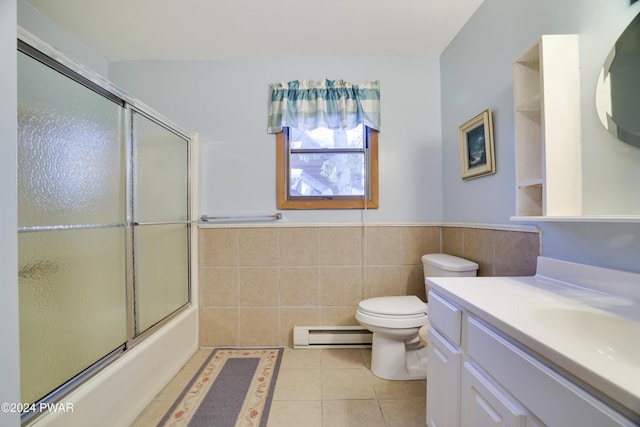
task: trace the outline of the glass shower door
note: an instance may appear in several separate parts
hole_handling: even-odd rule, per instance
[[[21,402],[36,402],[112,352],[123,349],[127,340],[126,307],[125,205],[125,177],[124,146],[122,142],[124,107],[70,79],[24,53],[18,52],[18,149],[19,293],[21,376]]]
[[[189,234],[190,230],[188,186],[189,182],[188,163],[189,154],[188,141],[161,124],[134,110],[132,114],[133,142],[133,215],[135,318],[135,336],[140,334],[189,302]]]
[[[55,59],[26,41],[18,40],[18,236],[21,396],[21,403],[50,403],[58,401],[67,393],[158,329],[170,318],[188,306],[190,299],[190,153],[191,139],[138,101],[123,94],[99,77],[74,65],[54,51]],[[23,423],[37,417],[37,413],[26,411],[21,415]]]

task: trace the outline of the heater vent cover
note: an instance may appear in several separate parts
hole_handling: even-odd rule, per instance
[[[364,348],[371,347],[372,337],[372,332],[361,326],[294,326],[293,335],[294,348]]]

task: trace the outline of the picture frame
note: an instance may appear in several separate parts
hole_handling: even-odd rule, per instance
[[[491,110],[487,109],[471,119],[459,127],[460,154],[461,168],[461,176],[463,180],[468,180],[495,173],[496,170],[495,163],[492,116]]]

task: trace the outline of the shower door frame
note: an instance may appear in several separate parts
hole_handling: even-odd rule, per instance
[[[125,169],[125,234],[126,278],[123,284],[126,288],[126,342],[42,398],[38,402],[56,402],[88,380],[101,370],[163,327],[163,326],[194,305],[194,278],[197,274],[194,257],[197,257],[197,220],[193,220],[193,214],[196,210],[196,187],[193,175],[197,169],[197,133],[187,132],[144,103],[128,95],[91,70],[72,60],[58,50],[18,25],[17,52],[21,52],[123,107],[123,129]],[[132,120],[133,112],[137,113],[159,125],[185,141],[187,151],[186,156],[187,162],[186,221],[170,221],[166,223],[186,224],[187,242],[187,302],[147,329],[136,335],[135,316],[134,261],[133,234],[134,227],[141,225],[133,217],[133,199],[134,195],[133,164],[135,160],[133,154],[134,141]],[[41,414],[26,412],[20,417],[23,424],[31,421]],[[29,232],[30,226],[24,229],[18,228],[18,232]]]

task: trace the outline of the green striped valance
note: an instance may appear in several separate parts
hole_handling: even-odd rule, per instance
[[[378,80],[362,84],[354,84],[341,80],[327,80],[317,82],[306,80],[297,80],[286,83],[275,83],[270,85],[272,91],[269,115],[268,133],[276,133],[281,131],[283,127],[294,127],[309,130],[319,127],[324,127],[332,129],[345,128],[352,128],[358,125],[363,124],[375,130],[380,130],[380,85]]]

